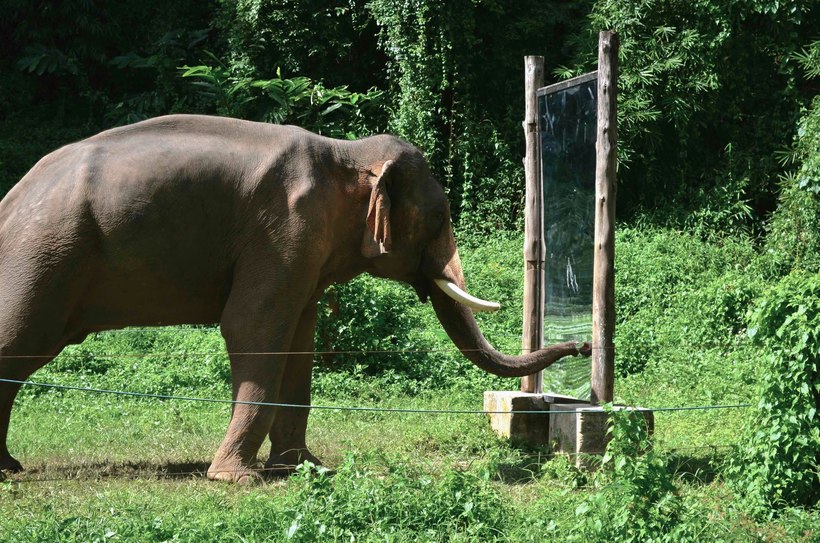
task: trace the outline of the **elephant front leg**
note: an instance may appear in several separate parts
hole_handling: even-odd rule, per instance
[[[229,353],[232,375],[232,397],[235,402],[228,430],[208,471],[208,479],[235,482],[252,482],[261,478],[257,454],[271,428],[276,408],[269,404],[277,401],[287,359],[286,352],[292,342],[298,323],[296,318],[290,318],[285,308],[302,307],[307,296],[299,301],[282,296],[280,292],[262,292],[258,290],[234,288],[222,316],[221,329]]]
[[[269,431],[274,418],[275,407],[260,404],[276,402],[286,360],[284,356],[274,355],[234,354],[238,352],[251,353],[256,350],[234,344],[228,343],[230,354],[232,372],[234,405],[228,430],[207,473],[209,479],[243,483],[250,483],[260,479],[260,465],[257,460],[257,454]],[[265,352],[275,352],[277,347],[266,348]]]
[[[270,432],[271,449],[270,456],[265,465],[267,473],[277,476],[290,474],[298,464],[308,461],[316,465],[322,464],[308,449],[306,443],[306,431],[309,413],[309,407],[278,407]],[[317,316],[315,303],[310,303],[302,316],[294,336],[284,373],[278,403],[309,406],[311,399],[311,383],[313,363],[314,338]]]

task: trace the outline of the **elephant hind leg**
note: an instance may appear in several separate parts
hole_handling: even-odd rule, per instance
[[[25,381],[37,370],[52,360],[61,349],[61,345],[59,344],[38,355],[30,354],[21,354],[21,351],[0,346],[0,379],[5,379],[13,381]],[[16,397],[22,386],[20,383],[0,381],[0,470],[15,472],[22,471],[23,467],[9,452],[7,444],[7,438],[12,408]],[[25,350],[22,353],[35,353],[31,350]]]
[[[309,296],[300,296],[296,288],[285,294],[288,284],[259,287],[257,267],[241,272],[234,278],[235,284],[222,315],[221,328],[229,353],[232,375],[232,396],[235,401],[228,430],[208,471],[208,479],[240,483],[253,482],[261,479],[257,462],[257,453],[269,433],[276,409],[268,404],[277,400],[287,358],[285,352],[290,345],[297,326],[297,318],[290,315],[289,308],[298,307],[300,313]]]
[[[256,337],[252,330],[255,323],[243,322],[242,326],[248,335],[226,335],[226,344],[229,352],[232,374],[232,397],[235,402],[227,432],[208,471],[208,479],[242,483],[252,483],[260,478],[257,461],[257,453],[270,429],[274,414],[274,407],[261,404],[275,402],[282,377],[285,359],[282,354],[258,354],[263,353],[277,353],[283,349],[279,341],[268,341],[263,337]]]
[[[36,371],[48,363],[59,354],[65,345],[82,341],[85,335],[76,330],[68,335],[66,328],[69,300],[63,299],[49,305],[43,303],[35,296],[25,297],[23,289],[9,289],[4,291],[5,284],[0,284],[0,300],[6,301],[0,312],[6,309],[6,313],[0,313],[0,378],[12,381],[25,381]],[[7,437],[13,404],[22,385],[20,383],[0,381],[0,470],[17,471],[22,469],[20,463],[10,455],[7,445]],[[18,309],[18,311],[7,311],[9,307]],[[0,274],[0,280],[4,279]]]
[[[296,466],[306,460],[316,465],[321,465],[321,461],[310,452],[306,445],[306,431],[309,413],[309,407],[277,407],[274,419],[269,435],[271,443],[271,453],[265,465],[267,474],[276,477],[285,476],[293,472]],[[300,320],[290,350],[288,358],[277,403],[309,406],[311,399],[311,383],[313,363],[314,337],[317,316],[315,300],[307,306]]]

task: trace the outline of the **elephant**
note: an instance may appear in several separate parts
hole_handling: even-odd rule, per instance
[[[335,140],[295,127],[200,115],[169,115],[114,128],[45,155],[0,202],[0,380],[0,434],[0,469],[12,472],[23,469],[6,447],[10,415],[20,383],[57,355],[65,346],[81,342],[89,333],[126,327],[218,323],[230,357],[233,405],[228,429],[207,471],[208,479],[242,482],[258,479],[257,455],[266,438],[272,443],[267,468],[308,460],[318,463],[304,442],[309,409],[292,406],[309,405],[317,305],[326,287],[365,273],[410,284],[422,302],[431,301],[439,321],[455,345],[477,366],[500,376],[531,375],[566,355],[589,355],[589,344],[561,343],[515,357],[497,352],[481,334],[472,311],[498,307],[467,294],[445,193],[419,149],[395,136],[378,135],[356,140]]]

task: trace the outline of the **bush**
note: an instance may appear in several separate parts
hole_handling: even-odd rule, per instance
[[[579,524],[561,538],[570,541],[616,541],[620,542],[661,541],[681,541],[682,519],[681,503],[671,476],[667,470],[665,458],[653,450],[645,422],[642,416],[635,412],[624,410],[610,411],[611,425],[609,431],[611,438],[601,464],[602,473],[597,479],[605,484],[601,489],[589,495],[574,511]]]
[[[518,159],[523,153],[523,140],[520,126],[522,77],[521,58],[528,54],[545,54],[547,65],[557,64],[567,56],[562,45],[568,35],[582,24],[587,7],[585,2],[568,3],[537,0],[520,0],[512,4],[490,0],[419,0],[412,2],[397,0],[371,0],[367,6],[380,28],[380,44],[387,57],[388,90],[392,104],[389,129],[420,147],[450,195],[455,220],[459,224],[484,233],[520,227],[523,221],[523,172]]]
[[[344,284],[334,285],[326,292],[321,308],[316,337],[316,350],[322,353],[320,359],[323,368],[333,371],[353,372],[370,376],[390,371],[403,373],[410,377],[420,377],[419,363],[422,355],[410,351],[420,351],[426,347],[419,339],[418,331],[420,323],[413,321],[409,307],[418,302],[414,292],[405,285],[365,275]]]
[[[91,334],[82,344],[67,347],[53,362],[37,372],[35,380],[110,389],[157,394],[206,395],[226,395],[230,388],[230,368],[224,342],[218,329],[211,326],[185,326],[153,329],[126,329]],[[37,387],[25,387],[23,396],[41,394],[47,390]]]
[[[796,161],[799,167],[796,172],[781,178],[781,190],[778,209],[773,214],[766,242],[766,246],[781,267],[787,269],[795,267],[806,270],[817,270],[820,266],[820,97],[815,97],[811,107],[798,125],[796,143],[792,154],[787,159]]]
[[[368,534],[367,540],[385,540],[393,540],[399,534],[403,535],[400,540],[415,534],[414,540],[440,540],[439,534],[446,534],[447,541],[457,536],[467,540],[492,540],[506,525],[505,507],[501,496],[490,484],[488,470],[456,471],[447,469],[440,478],[434,478],[401,465],[389,465],[390,477],[379,477],[352,456],[348,456],[332,478],[326,469],[320,468],[316,471],[306,464],[297,469],[299,490],[286,515],[293,519],[287,531],[288,539],[295,541],[314,541],[318,539],[355,540],[357,534]]]
[[[500,386],[507,388],[517,386],[474,367],[455,347],[441,326],[430,304],[421,304],[413,290],[406,285],[364,275],[346,284],[335,286],[329,291],[321,310],[316,339],[317,350],[322,352],[322,373],[335,372],[334,382],[343,388],[346,381],[341,375],[376,375],[405,392],[416,392],[422,388],[439,390],[456,386],[477,391]],[[474,248],[470,242],[461,245],[460,250],[469,289],[478,296],[499,301],[503,309],[497,313],[476,315],[483,333],[498,349],[513,354],[520,353],[521,346],[523,273],[522,242],[518,235],[501,235]]]
[[[199,90],[199,97],[207,111],[227,116],[277,124],[294,124],[318,134],[340,139],[353,139],[370,135],[377,131],[381,117],[380,101],[382,92],[372,88],[365,93],[351,92],[346,86],[330,87],[306,77],[283,78],[278,70],[275,78],[265,79],[254,78],[245,66],[234,67],[221,64],[215,66],[205,65],[180,67],[182,77],[195,79],[194,84]]]
[[[640,229],[620,228],[617,234],[616,247],[616,370],[622,377],[641,372],[649,364],[676,359],[688,360],[711,351],[721,353],[743,340],[741,334],[745,329],[745,314],[747,306],[761,288],[762,279],[754,246],[749,241],[728,239],[708,242],[691,233],[649,228]]]
[[[788,138],[809,93],[801,93],[806,77],[791,55],[815,37],[818,12],[816,3],[810,0],[736,2],[660,0],[656,1],[596,0],[590,16],[588,39],[581,39],[579,61],[588,69],[594,69],[598,30],[615,29],[621,38],[619,88],[619,154],[621,159],[619,206],[620,217],[631,216],[636,211],[651,212],[655,223],[696,229],[704,234],[756,228],[774,207],[775,181],[783,169],[774,156]]]
[[[820,421],[817,416],[820,405],[820,374],[817,369],[820,358],[820,274],[795,273],[785,278],[765,293],[750,315],[749,334],[763,353],[763,372],[758,394],[759,401],[727,470],[727,477],[737,492],[745,497],[747,504],[758,512],[772,506],[796,505],[815,506],[820,498]]]

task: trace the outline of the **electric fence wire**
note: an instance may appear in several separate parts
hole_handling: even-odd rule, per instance
[[[238,404],[273,407],[337,411],[459,415],[520,414],[536,415],[577,414],[577,410],[519,411],[500,411],[453,409],[424,409],[329,405],[312,405],[248,401],[137,392],[32,381],[0,378],[0,382],[60,390],[160,400],[170,400],[233,405]],[[99,354],[95,358],[107,359],[208,356],[221,355],[263,356],[278,355],[299,355],[392,354],[418,354],[459,351],[463,353],[472,350],[448,348],[444,349],[410,349],[355,351],[249,352],[227,352],[133,353]],[[654,412],[679,412],[749,408],[753,404],[737,404],[644,408],[639,409]],[[206,469],[186,472],[169,471],[159,474],[167,477],[158,478],[135,475],[129,479],[148,479],[156,481],[171,481],[204,476]],[[9,483],[83,482],[94,479],[90,477],[66,477],[56,478],[42,478],[20,479],[12,478],[5,481]],[[296,466],[284,465],[250,470],[259,474],[295,469]],[[680,450],[729,448],[731,445],[707,445],[698,447],[684,447],[669,449],[670,454]],[[22,355],[8,355],[0,358],[19,359],[53,358],[51,356]],[[108,478],[105,474],[98,474],[96,480]],[[592,350],[609,349],[614,347],[593,347]],[[614,410],[629,409],[617,405]],[[573,457],[579,453],[561,453]]]
[[[314,405],[250,401],[173,395],[138,392],[38,382],[27,380],[19,380],[0,378],[0,382],[30,386],[122,396],[163,400],[174,400],[195,402],[272,407],[295,408],[318,410],[400,413],[484,415],[491,414],[513,414],[546,415],[568,413],[578,414],[578,410],[518,411],[456,410],[450,409],[424,409],[326,405]],[[753,404],[728,404],[723,405],[688,406],[676,407],[639,408],[643,410],[657,412],[690,411],[747,408]],[[615,406],[613,410],[628,409],[619,406]]]
[[[452,347],[447,348],[347,350],[278,351],[180,351],[113,353],[90,353],[83,351],[77,353],[65,352],[59,356],[84,355],[93,354],[94,358],[108,360],[135,358],[178,358],[220,356],[282,356],[286,355],[307,356],[364,355],[392,355],[415,354],[451,353],[456,352],[465,353],[478,352],[482,349],[468,349]],[[0,355],[0,360],[54,359],[56,355]],[[734,345],[720,342],[716,342],[709,344],[698,344],[702,348],[735,347]],[[589,351],[609,350],[618,351],[616,346],[590,346]],[[585,342],[576,341],[578,349],[583,346]],[[524,353],[523,348],[518,354]]]

